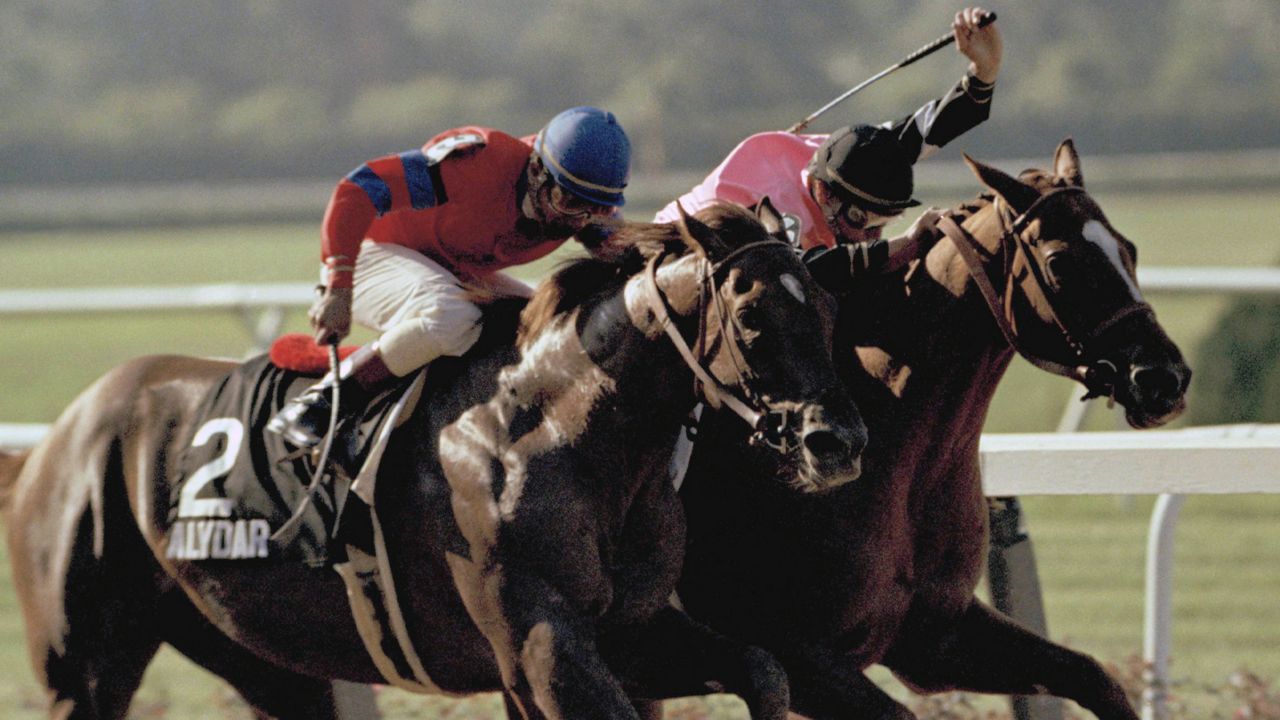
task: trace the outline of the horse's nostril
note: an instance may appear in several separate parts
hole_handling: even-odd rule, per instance
[[[816,457],[825,460],[830,460],[839,458],[849,454],[851,450],[849,444],[840,438],[836,433],[829,430],[817,430],[806,433],[803,437],[803,443],[806,450]]]
[[[1144,396],[1154,398],[1169,398],[1176,397],[1180,392],[1183,385],[1181,377],[1171,369],[1166,367],[1139,366],[1133,368],[1131,372],[1131,379],[1134,385]]]

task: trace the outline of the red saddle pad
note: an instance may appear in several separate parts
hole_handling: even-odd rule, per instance
[[[282,369],[309,375],[322,375],[328,371],[329,364],[327,347],[317,344],[312,336],[302,333],[290,333],[277,338],[270,347],[269,356],[272,363]],[[344,346],[339,349],[339,359],[344,359],[357,350],[359,346]]]

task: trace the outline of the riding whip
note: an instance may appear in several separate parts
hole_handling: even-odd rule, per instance
[[[789,128],[786,132],[797,133],[802,131],[814,120],[829,110],[870,85],[895,71],[914,63],[923,58],[952,43],[956,39],[953,31],[920,48],[897,63],[888,67],[850,89]],[[996,13],[990,12],[983,16],[978,23],[979,28],[986,27],[997,19]]]

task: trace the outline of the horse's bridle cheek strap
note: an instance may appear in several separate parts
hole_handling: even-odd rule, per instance
[[[1067,365],[1040,356],[1028,350],[1020,341],[1008,318],[1005,306],[1009,292],[1002,294],[996,291],[985,268],[984,262],[978,251],[978,242],[961,226],[948,216],[944,216],[938,220],[938,226],[953,243],[957,249],[1007,343],[1017,352],[1033,364],[1051,373],[1083,381],[1087,372],[1084,367]]]
[[[722,404],[737,414],[753,428],[758,428],[766,415],[749,407],[735,396],[730,389],[724,386],[709,373],[692,351],[672,320],[666,298],[658,286],[656,277],[657,267],[663,256],[657,254],[647,265],[644,286],[649,305],[659,323],[686,364],[692,371],[703,388],[703,396],[709,404],[717,408]]]
[[[1146,301],[1137,298],[1113,312],[1110,316],[1095,324],[1084,334],[1073,333],[1057,307],[1050,289],[1050,284],[1041,266],[1041,259],[1030,242],[1020,235],[1013,234],[1019,250],[1019,255],[1027,269],[1027,281],[1032,283],[1040,290],[1053,321],[1058,328],[1067,344],[1075,350],[1078,357],[1084,360],[1091,356],[1090,345],[1110,329],[1131,316],[1138,314],[1154,318],[1154,310]]]
[[[663,255],[656,255],[647,265],[644,286],[650,307],[672,343],[701,386],[704,399],[714,408],[727,407],[745,421],[753,430],[750,443],[765,445],[780,453],[787,454],[796,447],[794,438],[788,435],[793,413],[789,410],[772,410],[748,390],[746,401],[713,377],[702,364],[701,358],[693,352],[671,318],[670,306],[658,285],[656,274]],[[731,323],[741,335],[741,327],[720,303],[719,291],[715,284],[715,277],[735,259],[756,249],[779,249],[791,254],[792,250],[784,244],[774,241],[761,241],[747,244],[735,250],[713,265],[704,259],[701,294],[703,302],[700,308],[698,347],[703,348],[705,337],[705,294],[712,294],[719,306],[722,333]]]
[[[1045,293],[1053,319],[1068,345],[1075,349],[1083,364],[1073,366],[1053,361],[1030,352],[1019,340],[1017,332],[1009,320],[1013,284],[1011,274],[1003,296],[995,290],[985,269],[983,259],[979,256],[977,240],[951,218],[945,216],[939,220],[938,227],[952,240],[989,307],[990,311],[1006,340],[1013,349],[1033,364],[1047,371],[1085,383],[1093,394],[1102,394],[1099,383],[1104,381],[1098,373],[1098,365],[1108,365],[1114,370],[1114,362],[1096,359],[1091,363],[1084,361],[1088,356],[1088,346],[1106,331],[1134,314],[1155,315],[1153,310],[1146,301],[1136,300],[1117,311],[1110,317],[1093,327],[1088,334],[1078,339],[1073,337],[1049,299],[1045,279],[1034,259],[1028,241],[1011,229],[1004,229],[1003,245],[1011,236],[1016,244],[1015,250],[1021,257],[1031,278]],[[1013,223],[1013,228],[1025,227],[1034,210],[1041,206],[1039,201]]]

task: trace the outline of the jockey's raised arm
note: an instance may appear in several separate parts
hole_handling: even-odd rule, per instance
[[[957,14],[953,27],[957,49],[971,61],[965,75],[944,95],[925,104],[912,114],[882,125],[897,136],[907,154],[915,162],[925,158],[960,135],[988,119],[995,86],[1002,60],[1002,39],[996,22],[981,28],[977,23],[983,13],[979,8],[969,8]]]
[[[957,13],[952,24],[959,52],[970,61],[965,75],[948,92],[901,119],[878,126],[852,125],[826,135],[803,135],[780,131],[759,133],[743,140],[702,182],[678,200],[691,213],[720,199],[750,206],[768,196],[794,231],[794,243],[814,260],[833,247],[836,255],[826,258],[827,281],[843,284],[866,272],[875,273],[897,268],[933,245],[932,222],[917,223],[907,235],[887,240],[879,238],[883,225],[920,203],[911,196],[914,188],[913,164],[988,118],[1002,56],[1002,40],[996,22],[979,27],[987,11],[973,6]],[[672,222],[680,216],[674,201],[656,215],[657,222]],[[840,245],[866,243],[867,248],[847,249]]]

